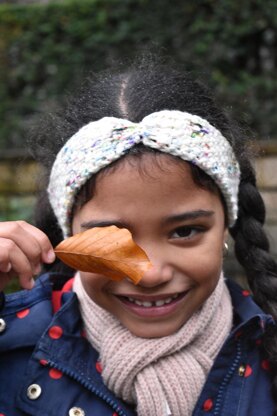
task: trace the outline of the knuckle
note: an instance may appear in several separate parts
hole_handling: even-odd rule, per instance
[[[23,220],[18,220],[16,221],[15,221],[18,226],[23,227],[21,226],[26,226],[27,224],[27,222]]]
[[[15,242],[12,240],[8,239],[4,239],[4,240],[1,244],[3,248],[3,251],[6,251],[8,253],[15,250],[16,246]]]
[[[26,221],[22,220],[19,220],[15,221],[15,230],[17,230],[17,232],[24,233],[28,233],[29,228],[28,230],[29,225]]]
[[[41,250],[39,246],[36,246],[32,247],[32,250],[30,254],[30,258],[35,259],[33,260],[38,260],[40,258],[41,254]]]
[[[19,221],[13,221],[9,223],[9,231],[11,234],[12,235],[19,232],[22,227],[21,227],[19,223],[21,222]]]
[[[40,237],[39,237],[41,241],[42,242],[46,244],[47,243],[49,243],[49,240],[47,236],[44,232],[41,232]]]
[[[9,251],[5,243],[4,241],[4,244],[1,240],[0,245],[0,262],[3,261],[8,260],[9,256]]]

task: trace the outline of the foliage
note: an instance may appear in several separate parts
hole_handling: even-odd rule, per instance
[[[56,3],[23,5],[0,5],[0,118],[5,121],[0,125],[0,148],[23,147],[30,125],[38,115],[46,110],[54,111],[56,104],[63,101],[66,93],[74,85],[90,70],[96,71],[112,64],[113,60],[127,56],[131,57],[143,47],[150,45],[163,50],[198,76],[208,80],[215,89],[219,97],[239,119],[247,122],[262,139],[276,136],[277,124],[274,101],[277,95],[276,62],[277,40],[276,32],[277,22],[277,1],[245,0],[238,1],[230,0],[198,0],[194,2],[159,0],[159,4],[150,0],[68,0]]]
[[[33,207],[35,203],[35,196],[33,195],[25,196],[27,195],[2,195],[0,198],[0,221],[9,221],[22,219],[32,223],[33,211]]]

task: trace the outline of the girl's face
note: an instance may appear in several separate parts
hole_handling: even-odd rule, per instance
[[[159,155],[159,165],[154,162],[153,155],[145,154],[141,163],[146,163],[147,173],[140,171],[137,166],[125,159],[113,170],[97,177],[94,197],[80,208],[73,218],[73,234],[77,233],[96,226],[107,225],[115,225],[129,229],[136,243],[144,249],[154,267],[145,273],[139,284],[135,285],[127,279],[117,282],[98,274],[81,272],[81,278],[86,291],[93,301],[112,314],[135,335],[146,338],[161,337],[173,334],[197,311],[216,287],[222,268],[222,254],[226,233],[224,211],[219,195],[201,188],[194,183],[187,163],[181,161],[176,163],[167,155]]]

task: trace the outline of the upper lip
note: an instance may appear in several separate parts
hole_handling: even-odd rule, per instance
[[[140,301],[150,301],[155,302],[155,301],[167,299],[185,292],[186,291],[177,291],[179,292],[167,293],[169,294],[151,295],[147,295],[128,293],[129,294],[121,293],[114,293],[115,296],[120,296],[124,297],[133,298]]]

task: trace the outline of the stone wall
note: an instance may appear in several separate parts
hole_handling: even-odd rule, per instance
[[[257,178],[258,185],[264,199],[267,210],[267,217],[266,226],[268,234],[272,242],[272,248],[275,254],[277,254],[277,154],[275,155],[268,155],[256,161],[256,168],[258,173]]]
[[[38,165],[23,153],[10,151],[0,155],[0,220],[22,219],[31,220],[32,216],[32,210],[35,200],[35,194],[39,187],[40,183],[39,176],[41,171]],[[277,256],[277,140],[275,141],[259,142],[259,148],[261,156],[255,160],[255,164],[257,172],[257,182],[265,202],[267,210],[267,215],[266,228],[271,244],[272,253]],[[243,279],[243,272],[235,260],[232,251],[232,242],[230,239],[230,252],[225,261],[226,274],[235,275],[239,280]]]

